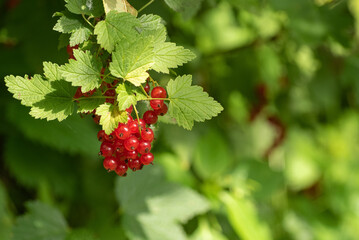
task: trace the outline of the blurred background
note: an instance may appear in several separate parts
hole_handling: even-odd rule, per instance
[[[156,128],[155,163],[123,179],[106,173],[98,156],[99,146],[96,135],[99,128],[89,116],[83,119],[75,115],[60,123],[35,120],[28,115],[29,108],[22,106],[8,92],[2,79],[0,86],[1,117],[0,122],[0,240],[35,240],[147,239],[154,240],[265,240],[358,239],[359,219],[359,80],[359,0],[201,0],[175,12],[166,5],[167,0],[157,0],[142,12],[160,15],[166,23],[171,40],[194,51],[198,55],[194,61],[175,71],[179,74],[193,74],[195,84],[200,85],[226,108],[217,118],[196,125],[191,133],[176,126],[159,123]],[[0,0],[0,79],[7,75],[42,74],[42,61],[65,63],[68,57],[65,48],[58,48],[59,34],[52,30],[57,19],[51,17],[54,12],[64,10],[64,0]],[[128,1],[138,9],[148,1]],[[165,84],[167,80],[162,76],[153,74],[155,79]]]

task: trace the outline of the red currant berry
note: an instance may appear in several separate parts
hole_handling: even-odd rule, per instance
[[[117,154],[115,155],[121,154],[125,152],[125,149],[124,144],[122,140],[119,140],[115,141],[114,145],[113,145],[115,153]]]
[[[135,151],[126,151],[125,153],[126,159],[134,159],[138,157],[138,152],[134,150]]]
[[[144,154],[149,153],[152,147],[150,142],[145,141],[141,140],[137,149],[137,150],[140,154]]]
[[[125,153],[127,152],[122,152],[124,153],[116,153],[116,158],[120,161],[127,161],[127,158]]]
[[[148,165],[152,163],[154,159],[154,157],[152,153],[146,153],[148,154],[143,154],[140,159],[141,163],[145,165]]]
[[[93,121],[97,124],[99,124],[100,120],[101,117],[99,115],[93,114],[92,117],[93,117]]]
[[[114,148],[112,143],[106,141],[102,143],[100,147],[100,155],[104,156],[105,157],[113,156],[112,155],[114,151]]]
[[[115,132],[113,132],[109,135],[105,135],[105,140],[108,141],[113,142],[117,139],[116,138]]]
[[[139,125],[137,120],[131,120],[133,121],[129,121],[128,124],[127,124],[130,130],[131,134],[134,134],[139,132]]]
[[[106,136],[106,134],[104,130],[100,130],[97,135],[98,140],[102,142],[105,140]]]
[[[126,173],[128,169],[128,167],[126,163],[121,161],[121,162],[118,163],[118,165],[115,170],[116,174],[120,176],[126,176]]]
[[[108,90],[103,94],[106,96],[116,96],[116,91],[114,89],[110,89]]]
[[[86,97],[89,97],[93,95],[96,91],[96,89],[94,89],[92,90],[84,93],[82,94]]]
[[[146,128],[146,123],[143,119],[139,119],[139,125],[141,129],[142,130]]]
[[[130,114],[131,114],[133,110],[133,106],[131,105],[130,107],[125,110]]]
[[[144,88],[144,89],[148,95],[149,91],[150,93],[150,86],[148,82],[147,82]]]
[[[155,113],[154,111],[146,111],[143,116],[143,118],[146,123],[146,124],[150,125],[156,123],[158,119],[158,117]]]
[[[118,139],[124,140],[130,137],[130,130],[127,125],[123,124],[120,124],[118,128],[115,131],[115,133]]]
[[[150,101],[150,105],[154,110],[158,110],[162,108],[164,104],[164,101],[162,100],[152,100]]]
[[[128,167],[133,171],[140,170],[142,168],[142,164],[139,159],[130,159],[128,162]]]
[[[110,172],[110,171],[114,171],[116,168],[118,164],[118,163],[117,159],[111,156],[110,157],[106,157],[103,162],[103,165],[106,170]]]
[[[162,87],[158,87],[160,86],[153,88],[151,93],[151,97],[154,98],[165,98],[167,97],[167,93],[165,89]]]
[[[126,149],[126,150],[131,151],[132,151],[136,150],[139,144],[139,140],[135,137],[133,136],[129,138],[124,141],[124,145]]]
[[[127,118],[127,123],[133,120],[132,116],[130,115],[128,115]]]
[[[81,92],[81,87],[78,87],[74,96],[75,100],[77,98],[79,98],[83,96],[82,90]]]
[[[163,116],[168,112],[168,108],[166,104],[164,103],[162,107],[160,109],[153,111],[158,115]]]
[[[145,141],[152,142],[154,138],[154,134],[152,129],[148,128],[147,128],[141,132],[141,138]]]

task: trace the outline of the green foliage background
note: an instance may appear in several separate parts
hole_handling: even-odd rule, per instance
[[[87,239],[221,240],[314,239],[356,239],[359,226],[359,183],[358,179],[359,131],[359,82],[357,78],[359,69],[358,41],[359,35],[359,2],[355,0],[220,0],[185,1],[157,0],[143,13],[154,13],[164,18],[171,40],[192,50],[197,54],[197,59],[176,71],[180,74],[194,74],[194,83],[200,85],[226,108],[216,119],[198,124],[190,132],[176,126],[159,123],[156,131],[157,139],[154,147],[155,165],[121,179],[105,172],[98,154],[99,146],[95,135],[99,129],[90,118],[71,117],[61,123],[36,120],[27,115],[30,110],[11,97],[2,81],[0,88],[0,104],[2,111],[0,122],[1,146],[0,187],[0,240]],[[64,9],[64,0],[23,0],[14,8],[10,8],[8,0],[0,0],[0,79],[9,74],[20,75],[42,73],[42,61],[65,63],[68,57],[64,48],[58,49],[58,33],[51,31],[57,20],[51,17],[53,13]],[[143,1],[129,1],[138,9],[147,2]],[[164,84],[169,80],[159,75],[152,76]]]

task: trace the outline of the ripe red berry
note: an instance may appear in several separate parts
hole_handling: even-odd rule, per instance
[[[147,82],[144,88],[144,89],[146,92],[148,94],[150,90],[150,86],[148,82]]]
[[[114,171],[118,165],[118,163],[117,159],[111,156],[110,157],[106,157],[103,162],[103,165],[106,170],[110,172],[110,171]]]
[[[105,140],[110,142],[114,142],[116,139],[116,137],[115,132],[113,132],[109,135],[105,135]]]
[[[156,123],[158,119],[158,117],[154,111],[146,111],[143,116],[143,120],[147,123],[146,124],[150,125]]]
[[[105,156],[103,157],[107,157],[112,156],[112,155],[114,151],[113,144],[110,142],[109,142],[106,141],[102,143],[100,147],[100,155]]]
[[[126,150],[131,151],[132,151],[136,150],[139,144],[139,142],[138,138],[137,138],[133,136],[129,138],[124,141],[124,145],[126,149]]]
[[[130,130],[127,125],[123,124],[120,124],[118,128],[115,131],[115,133],[118,139],[124,140],[130,137]]]
[[[100,120],[101,117],[99,115],[93,114],[92,117],[93,117],[93,121],[97,124],[99,124]]]
[[[98,140],[102,142],[105,140],[106,134],[104,130],[100,130],[97,135]]]
[[[158,115],[163,116],[168,112],[168,108],[166,104],[164,103],[162,107],[160,109],[156,110],[153,111]]]
[[[88,97],[92,96],[96,91],[96,89],[93,89],[93,90],[83,93],[83,96]]]
[[[138,157],[138,152],[134,150],[135,151],[127,151],[124,153],[126,157],[126,159],[134,159]]]
[[[142,167],[143,166],[139,159],[130,159],[128,162],[128,167],[133,171],[140,170]]]
[[[147,128],[141,132],[141,138],[145,141],[152,142],[154,138],[154,134],[152,129],[148,128]]]
[[[125,110],[130,114],[131,114],[133,110],[133,106],[131,105],[130,107]]]
[[[118,165],[115,170],[116,174],[120,176],[126,176],[126,171],[127,173],[128,168],[127,164],[124,162],[120,161],[118,164]]]
[[[75,100],[77,98],[83,97],[83,94],[81,90],[81,87],[78,87],[74,96]]]
[[[141,127],[141,131],[142,130],[146,128],[146,123],[143,119],[139,119],[139,126]]]
[[[154,157],[152,153],[146,153],[148,154],[143,154],[140,159],[141,163],[145,165],[148,165],[152,163],[154,159]]]
[[[152,147],[150,142],[145,141],[141,140],[137,149],[137,151],[141,154],[145,154],[150,152],[151,148]]]
[[[162,108],[164,104],[164,101],[162,100],[152,100],[150,101],[150,105],[154,110],[158,110]]]
[[[129,121],[128,124],[127,124],[130,130],[131,134],[134,134],[139,132],[139,125],[137,120],[131,120],[133,121]]]
[[[156,86],[158,87],[153,88],[151,93],[151,97],[154,98],[165,98],[167,97],[167,93],[166,90],[162,87]]]
[[[122,140],[116,140],[113,146],[114,148],[114,149],[116,156],[117,156],[124,153],[125,151],[125,149],[124,144]]]

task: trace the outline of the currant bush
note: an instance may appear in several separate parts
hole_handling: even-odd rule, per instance
[[[192,79],[191,75],[179,76],[168,81],[167,85],[163,86],[151,76],[152,71],[164,74],[176,73],[172,70],[194,59],[195,55],[189,50],[170,42],[166,42],[167,32],[161,17],[152,14],[138,16],[138,12],[133,8],[120,8],[116,5],[104,0],[105,8],[100,4],[89,7],[84,5],[79,9],[76,0],[70,0],[66,5],[67,10],[55,14],[59,19],[53,29],[63,34],[64,39],[70,39],[65,44],[68,55],[68,63],[61,65],[49,62],[44,62],[44,76],[38,75],[21,77],[9,76],[4,78],[9,91],[14,94],[14,98],[21,100],[22,104],[31,108],[30,114],[35,118],[62,121],[77,110],[81,117],[91,115],[95,123],[101,126],[102,130],[98,131],[97,138],[101,143],[99,155],[103,157],[103,166],[109,172],[114,171],[120,176],[125,176],[129,167],[134,171],[142,169],[143,165],[148,165],[154,162],[154,156],[151,152],[153,143],[155,138],[153,130],[161,118],[167,114],[169,119],[186,129],[191,130],[195,121],[202,122],[218,115],[223,109],[221,105],[205,93],[201,87],[192,86]],[[139,101],[146,101],[149,108],[142,112],[138,111],[136,107]]]

